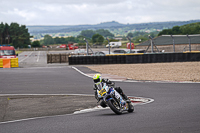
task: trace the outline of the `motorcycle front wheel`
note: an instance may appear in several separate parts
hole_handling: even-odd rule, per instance
[[[128,112],[130,113],[134,111],[134,106],[130,103],[128,103]]]
[[[122,114],[122,111],[120,107],[119,103],[113,100],[109,100],[107,103],[109,107],[110,107],[112,111],[119,115]]]

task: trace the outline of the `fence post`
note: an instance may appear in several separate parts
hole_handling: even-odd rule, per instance
[[[84,38],[85,43],[86,41],[86,46],[87,54],[88,56],[88,41]]]
[[[50,62],[52,65],[52,54],[50,54]]]
[[[175,54],[175,44],[173,35],[171,35],[171,36],[173,40],[173,51]]]
[[[191,53],[191,39],[187,33],[187,36],[189,40],[189,50]]]
[[[149,38],[151,39],[151,53],[155,53],[153,51],[153,43],[152,39],[153,39],[149,34]]]
[[[109,47],[109,55],[110,53],[110,42],[108,38],[105,39],[108,41]]]
[[[61,63],[61,54],[59,54],[60,56],[60,65]]]

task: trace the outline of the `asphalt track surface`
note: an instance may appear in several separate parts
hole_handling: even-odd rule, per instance
[[[120,82],[116,82],[116,86],[121,86],[126,94],[130,96],[145,97],[154,99],[154,102],[148,104],[135,106],[135,111],[132,113],[125,113],[121,115],[116,115],[109,109],[78,114],[70,114],[25,120],[6,123],[0,123],[0,133],[41,133],[65,133],[63,132],[72,133],[84,133],[105,132],[112,133],[114,132],[119,133],[123,132],[148,133],[169,133],[200,133],[200,84],[196,83],[154,83]],[[59,66],[57,67],[40,67],[24,68],[4,69],[0,69],[1,78],[0,76],[1,87],[0,92],[2,94],[93,94],[92,87],[92,80],[76,71],[69,66]],[[7,82],[8,80],[13,82]]]

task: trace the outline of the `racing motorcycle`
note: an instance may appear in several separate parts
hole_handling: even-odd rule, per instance
[[[128,101],[124,100],[122,96],[114,89],[114,86],[110,87],[109,87],[105,85],[104,85],[101,90],[98,90],[97,88],[97,93],[99,101],[97,102],[101,101],[100,105],[105,108],[105,107],[109,106],[111,110],[115,113],[119,115],[122,114],[123,111],[133,112],[134,110],[134,108],[130,101]]]

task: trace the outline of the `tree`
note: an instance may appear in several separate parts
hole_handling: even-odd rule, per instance
[[[15,47],[21,47],[19,45],[21,44],[18,44],[18,40],[19,36],[17,36],[21,33],[19,33],[20,29],[18,28],[20,28],[19,24],[15,23],[11,23],[10,26],[10,32],[11,42],[14,46],[15,44]]]
[[[6,23],[5,22],[4,29],[4,38],[5,36],[4,40],[5,38],[5,43],[9,44],[9,38],[10,40],[9,31],[9,25]]]
[[[170,34],[175,35],[179,35],[194,34],[200,34],[200,22],[196,23],[193,23],[185,25],[178,27],[180,26],[175,26],[171,29],[165,29],[158,34],[159,35],[172,35]]]
[[[4,25],[1,21],[0,28],[0,41],[1,39],[0,44],[3,44],[3,37],[4,29]]]
[[[83,36],[87,37],[92,38],[92,36],[96,33],[92,30],[84,30],[82,31],[81,31],[80,35]]]
[[[110,31],[102,29],[97,30],[95,32],[97,33],[95,34],[99,34],[105,37],[114,37],[114,33],[113,35]]]
[[[35,41],[32,43],[32,47],[40,47],[40,42],[39,41]]]
[[[99,34],[105,37],[114,37],[114,33],[113,35],[110,31],[102,29],[100,29],[95,31],[91,30],[85,30],[81,31],[81,32],[79,36],[85,36],[83,37],[93,38],[91,37],[95,34]]]
[[[54,44],[54,42],[53,38],[49,35],[45,35],[44,38],[44,45]]]
[[[0,43],[3,44],[10,44],[14,46],[15,48],[20,47],[27,47],[31,44],[30,39],[31,36],[30,35],[28,32],[28,30],[25,25],[21,25],[21,27],[19,24],[15,23],[11,23],[10,26],[6,23],[5,24],[1,23],[0,26],[0,41],[1,39]]]
[[[55,37],[57,38],[54,38],[54,43],[57,44],[61,44],[60,38],[59,37]]]
[[[172,29],[173,34],[180,34],[181,33],[180,28],[179,26],[174,26]]]
[[[92,37],[92,41],[94,44],[101,45],[103,44],[104,38],[102,35],[98,34],[94,34]]]
[[[60,39],[60,43],[63,44],[68,43],[66,39],[67,38],[61,37]]]
[[[100,35],[97,39],[99,45],[102,45],[104,41],[104,37]]]
[[[28,30],[25,25],[21,25],[21,27],[19,27],[18,43],[18,45],[21,45],[21,47],[28,47],[26,46],[31,45],[30,39],[29,38],[31,37],[29,33],[28,34]]]
[[[133,33],[129,32],[127,36],[131,37],[132,38],[133,37]]]

